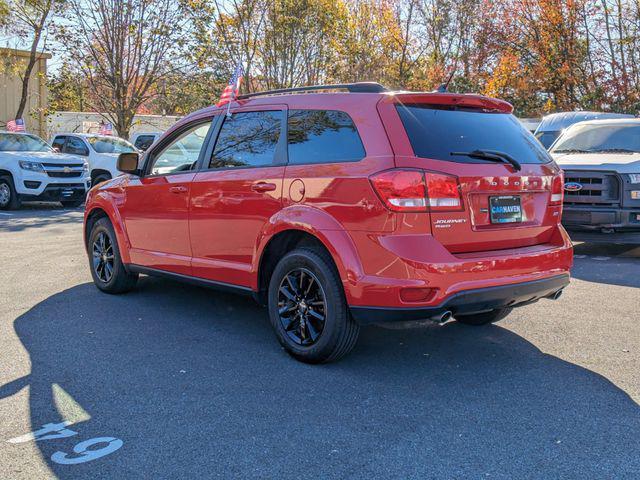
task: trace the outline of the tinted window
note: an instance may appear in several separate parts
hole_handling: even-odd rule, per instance
[[[153,157],[152,164],[150,168],[151,175],[174,173],[192,170],[195,166],[210,127],[210,122],[206,122],[208,123],[195,125],[182,133],[158,154]]]
[[[145,151],[152,145],[155,139],[156,138],[152,135],[142,135],[138,136],[134,144],[134,146],[140,150]]]
[[[125,140],[113,137],[90,137],[86,140],[97,153],[114,153],[118,154],[135,152],[135,147]]]
[[[210,168],[258,166],[267,166],[273,163],[276,148],[280,135],[282,116],[282,111],[263,111],[253,112],[237,113],[225,118],[210,163]]]
[[[632,125],[633,124],[603,125],[586,124],[573,126],[563,134],[554,147],[552,151],[558,153],[575,151],[586,152],[640,152],[640,124]]]
[[[58,136],[52,141],[52,146],[56,148],[59,152],[62,152],[66,138],[66,136]]]
[[[512,115],[501,113],[487,113],[480,111],[441,109],[423,105],[399,105],[397,109],[415,153],[419,157],[467,163],[487,163],[482,160],[459,155],[451,155],[452,152],[470,152],[474,150],[493,150],[507,153],[521,163],[545,163],[551,160],[547,152],[529,131]]]
[[[89,153],[88,149],[82,140],[76,137],[68,137],[63,152],[69,154],[87,156]]]
[[[546,149],[548,149],[558,137],[560,135],[561,131],[548,131],[544,132],[538,132],[535,136]]]
[[[26,134],[0,133],[0,151],[25,152],[49,152],[52,150],[50,146],[38,137],[32,135]]]
[[[340,111],[310,110],[290,110],[288,121],[288,152],[290,164],[319,163],[327,163],[345,161],[356,161],[361,159],[366,155],[356,128],[348,114]]]

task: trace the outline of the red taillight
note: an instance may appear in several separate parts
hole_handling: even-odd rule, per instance
[[[428,204],[431,211],[449,211],[462,209],[462,204],[458,181],[456,177],[444,174],[428,172],[424,172],[427,184]]]
[[[371,181],[377,193],[389,209],[393,211],[405,212],[418,211],[426,211],[426,193],[423,172],[418,170],[402,170],[398,169],[385,171],[372,176]]]
[[[556,205],[562,204],[563,199],[564,185],[564,176],[562,171],[561,173],[554,177],[552,181],[552,189],[550,203]]]
[[[457,178],[444,174],[415,170],[393,169],[376,174],[371,177],[371,181],[376,191],[387,207],[392,211],[405,212],[416,212],[452,210],[460,210],[462,205]]]

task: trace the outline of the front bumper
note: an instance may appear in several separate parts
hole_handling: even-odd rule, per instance
[[[87,191],[86,187],[84,183],[54,183],[48,185],[42,189],[40,193],[28,194],[20,194],[19,196],[22,201],[50,201],[54,202],[65,201],[80,201],[85,199]]]
[[[593,206],[564,206],[562,221],[564,226],[570,229],[595,230],[605,229],[609,230],[640,231],[640,207],[634,208],[601,207]]]
[[[570,278],[568,274],[564,274],[543,279],[513,284],[462,291],[455,294],[439,305],[431,307],[351,307],[351,313],[355,320],[361,324],[367,324],[414,320],[435,319],[440,317],[446,312],[450,312],[454,315],[459,314],[474,314],[507,307],[517,307],[527,305],[544,298],[557,298],[558,294],[569,284]]]

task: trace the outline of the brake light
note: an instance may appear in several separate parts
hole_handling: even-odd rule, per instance
[[[555,205],[562,204],[563,200],[564,184],[564,175],[562,171],[561,173],[553,178],[552,183],[552,189],[550,203]]]
[[[422,211],[426,211],[426,193],[423,172],[416,170],[405,170],[397,169],[382,172],[372,176],[371,181],[377,193],[388,208],[393,211],[403,212]]]
[[[390,210],[400,212],[416,212],[461,210],[462,204],[457,177],[444,174],[404,169],[392,169],[371,176],[372,185],[384,203]]]
[[[428,203],[431,211],[449,211],[462,209],[462,204],[458,181],[456,177],[444,174],[426,172],[425,175],[427,186]]]

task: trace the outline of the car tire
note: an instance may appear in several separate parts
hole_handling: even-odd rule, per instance
[[[128,292],[134,288],[138,278],[138,274],[134,274],[127,272],[122,262],[116,236],[111,222],[106,218],[100,218],[93,226],[90,233],[88,242],[89,262],[90,268],[94,283],[101,291],[111,294],[116,294]]]
[[[108,175],[97,175],[92,181],[91,187],[92,186],[93,187],[99,184],[100,183],[110,180],[112,178]]]
[[[279,342],[290,355],[300,361],[313,364],[324,363],[338,360],[350,352],[355,345],[359,334],[359,326],[351,316],[345,297],[341,280],[331,257],[324,250],[304,247],[289,252],[277,264],[271,276],[268,291],[268,307],[270,320]]]
[[[20,208],[21,202],[15,189],[12,177],[8,176],[0,176],[0,210],[11,210]]]
[[[510,314],[513,309],[508,307],[477,314],[469,315],[455,315],[455,319],[459,322],[468,325],[479,326],[496,322],[503,319]]]
[[[60,202],[64,208],[76,208],[83,204],[85,202],[76,200],[77,201],[62,201]]]

